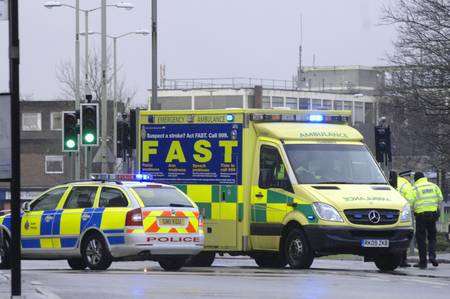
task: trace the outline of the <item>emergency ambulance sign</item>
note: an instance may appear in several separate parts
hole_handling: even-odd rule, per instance
[[[241,184],[242,138],[242,124],[150,124],[141,126],[142,141],[141,148],[141,172],[151,174],[156,182],[175,184]]]

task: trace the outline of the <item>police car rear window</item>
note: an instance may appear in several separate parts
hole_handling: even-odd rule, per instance
[[[155,188],[149,187],[134,187],[133,189],[140,197],[146,207],[193,207],[190,201],[186,198],[184,194],[176,188],[164,187]]]

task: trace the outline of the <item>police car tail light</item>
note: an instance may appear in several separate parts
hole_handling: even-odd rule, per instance
[[[143,225],[142,218],[142,212],[140,208],[138,208],[128,212],[126,216],[126,226],[141,226]]]
[[[202,228],[203,226],[203,216],[201,215],[199,215],[198,220],[198,224],[199,228]]]

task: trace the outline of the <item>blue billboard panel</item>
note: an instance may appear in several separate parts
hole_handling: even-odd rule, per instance
[[[229,124],[150,124],[141,126],[142,141],[141,146],[141,172],[151,174],[156,182],[174,184],[241,184],[242,138],[242,124]]]

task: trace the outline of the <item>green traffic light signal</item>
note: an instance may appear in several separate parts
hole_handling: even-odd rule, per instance
[[[76,112],[72,111],[64,111],[63,114],[62,143],[62,148],[63,152],[75,152],[79,150],[78,138],[77,129],[78,124],[77,123],[77,117]]]
[[[81,145],[86,146],[98,146],[98,141],[99,126],[98,103],[82,103],[81,106],[80,121]]]

